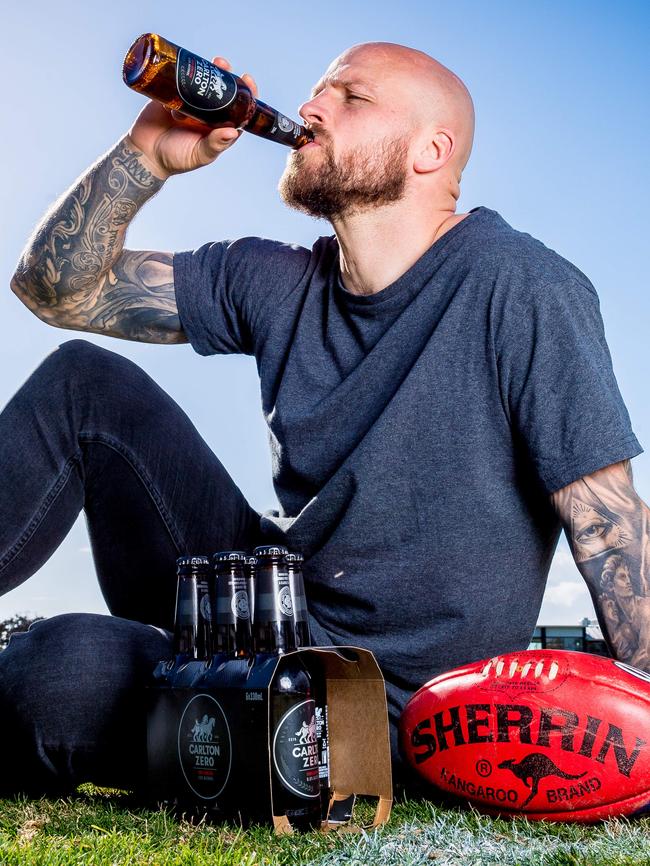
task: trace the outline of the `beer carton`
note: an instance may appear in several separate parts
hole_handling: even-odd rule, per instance
[[[326,679],[329,743],[330,804],[320,828],[326,830],[350,821],[350,806],[356,794],[378,798],[372,827],[388,820],[393,802],[387,709],[384,680],[372,652],[354,647],[312,647],[277,656],[256,656],[252,659],[214,660],[203,665],[200,675],[173,677],[149,691],[147,735],[149,793],[152,799],[189,814],[205,815],[210,819],[273,824],[277,832],[290,832],[301,823],[297,811],[286,807],[284,792],[294,792],[296,804],[315,795],[306,778],[319,766],[314,725],[302,716],[297,704],[272,731],[271,699],[279,664],[294,657],[300,658],[312,674]],[[175,680],[193,685],[174,686]]]

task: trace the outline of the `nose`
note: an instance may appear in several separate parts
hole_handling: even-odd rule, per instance
[[[319,94],[301,105],[298,111],[301,118],[307,123],[311,125],[324,123],[326,118],[326,112]]]

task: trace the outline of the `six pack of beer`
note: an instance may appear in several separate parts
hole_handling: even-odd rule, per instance
[[[157,664],[148,693],[147,755],[149,796],[189,815],[204,815],[213,820],[273,823],[278,832],[335,827],[350,820],[356,794],[378,798],[374,824],[384,823],[391,811],[392,789],[385,686],[378,666],[371,652],[357,647],[310,647],[309,621],[302,574],[302,556],[276,544],[257,547],[252,556],[240,551],[225,551],[212,556],[187,556],[177,560],[178,584],[172,657]]]

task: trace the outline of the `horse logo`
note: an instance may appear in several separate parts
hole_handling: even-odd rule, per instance
[[[295,734],[298,738],[298,744],[302,745],[316,742],[317,738],[316,731],[316,724],[315,717],[313,714],[309,723],[303,720],[300,730],[296,731]]]
[[[211,742],[213,738],[212,734],[216,723],[216,719],[205,714],[200,722],[197,718],[193,727],[191,730],[192,737],[194,742]]]

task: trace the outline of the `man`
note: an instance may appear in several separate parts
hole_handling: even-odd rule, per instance
[[[49,620],[14,642],[0,658],[3,715],[21,744],[18,783],[39,790],[63,790],[84,779],[127,787],[142,779],[141,740],[131,734],[142,684],[154,661],[168,653],[168,637],[148,624],[171,628],[177,555],[251,546],[273,538],[303,552],[312,631],[319,644],[356,644],[373,649],[386,677],[393,736],[401,708],[411,692],[438,672],[472,660],[528,645],[562,522],[598,608],[607,593],[600,563],[614,550],[647,588],[647,509],[633,491],[628,459],[641,452],[615,382],[593,286],[577,268],[485,207],[455,213],[461,175],[471,152],[474,124],[473,103],[461,79],[427,55],[394,44],[374,43],[354,47],[333,62],[300,111],[315,140],[291,155],[279,188],[287,204],[330,220],[336,236],[318,240],[311,251],[257,238],[211,244],[178,254],[123,249],[126,228],[138,209],[170,176],[207,166],[235,142],[237,130],[207,130],[150,102],[125,137],[90,169],[42,220],[19,263],[11,287],[36,316],[56,326],[151,342],[190,342],[200,354],[237,352],[256,355],[280,512],[256,514],[178,408],[140,369],[118,356],[80,341],[66,343],[37,370],[0,417],[3,481],[0,491],[0,573],[6,589],[27,578],[53,552],[83,506],[86,513],[98,576],[110,610],[116,617],[65,616]],[[645,640],[636,614],[625,623],[628,661]],[[600,528],[605,511],[611,524],[630,526],[582,555]],[[619,620],[601,617],[612,647],[629,608],[619,606]],[[591,520],[575,523],[584,506],[592,509]]]

